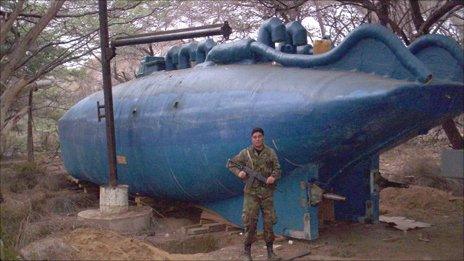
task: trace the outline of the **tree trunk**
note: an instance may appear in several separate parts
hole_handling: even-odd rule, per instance
[[[418,0],[409,0],[410,5],[411,9],[411,14],[412,18],[416,31],[419,31],[421,26],[424,22],[420,8],[420,5]]]
[[[385,0],[383,0],[379,2],[379,6],[376,12],[379,18],[380,24],[386,27],[389,23],[389,19],[388,19],[390,15],[389,12],[389,1]]]
[[[321,37],[319,38],[324,38],[322,37],[326,36],[326,32],[322,17],[321,13],[320,8],[319,2],[316,0],[314,2],[314,4],[316,8],[315,12],[316,14],[316,19],[319,25],[321,32]]]
[[[0,122],[1,130],[3,130],[5,123],[6,125],[7,113],[11,107],[11,106],[17,98],[25,86],[26,87],[29,83],[29,81],[24,77],[14,83],[9,85],[0,96]]]
[[[34,162],[34,157],[33,148],[34,150],[33,143],[33,132],[32,128],[33,122],[32,115],[33,95],[33,89],[32,87],[29,91],[28,108],[28,116],[27,135],[27,159],[30,163]]]
[[[422,36],[420,35],[428,34],[431,27],[454,8],[458,6],[462,8],[464,5],[463,1],[454,0],[452,1],[448,1],[435,11],[429,15],[429,17],[422,23],[420,27],[417,31],[417,36]]]

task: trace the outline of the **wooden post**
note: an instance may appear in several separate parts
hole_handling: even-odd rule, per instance
[[[443,128],[451,144],[453,149],[458,150],[460,150],[464,148],[464,140],[456,126],[455,122],[451,119],[447,119],[442,125]]]

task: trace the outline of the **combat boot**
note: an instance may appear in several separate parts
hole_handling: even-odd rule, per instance
[[[249,245],[250,244],[245,244],[244,247],[243,260],[248,261],[252,261],[251,250],[251,244]]]
[[[268,260],[272,260],[274,261],[281,260],[281,258],[276,255],[273,250],[273,243],[266,243],[267,249]]]

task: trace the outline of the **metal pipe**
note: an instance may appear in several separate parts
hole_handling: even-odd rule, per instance
[[[232,31],[226,20],[223,24],[219,24],[189,28],[160,32],[148,33],[131,36],[121,37],[117,38],[109,44],[107,9],[107,0],[99,0],[100,39],[102,71],[105,115],[99,115],[99,120],[104,117],[106,125],[107,147],[107,152],[109,164],[109,184],[113,187],[117,185],[116,147],[113,108],[112,89],[110,61],[115,54],[115,48],[119,46],[142,44],[190,38],[217,35],[223,35],[227,40]]]
[[[131,45],[142,44],[167,41],[184,39],[189,38],[202,37],[216,35],[223,35],[227,40],[232,31],[226,20],[223,24],[218,24],[214,25],[197,27],[181,29],[174,30],[161,32],[150,33],[138,35],[117,38],[111,42],[111,46],[114,47]]]
[[[112,49],[109,46],[108,26],[107,9],[107,0],[98,0],[99,6],[100,38],[101,57],[103,84],[106,129],[107,145],[107,153],[109,164],[109,185],[113,187],[117,185],[116,149],[114,148],[116,147],[113,109],[112,88],[111,78],[110,61],[113,55]]]
[[[211,25],[208,25],[196,27],[192,27],[186,28],[177,29],[166,31],[159,31],[155,32],[143,33],[135,35],[131,35],[116,37],[115,40],[117,40],[133,38],[145,36],[162,35],[162,34],[171,33],[183,32],[190,31],[194,29],[205,29],[216,28],[220,26],[224,26],[224,24],[215,24]],[[225,23],[229,24],[228,23],[227,20]]]
[[[331,193],[324,193],[323,196],[323,198],[337,201],[346,201],[346,197],[345,197]]]

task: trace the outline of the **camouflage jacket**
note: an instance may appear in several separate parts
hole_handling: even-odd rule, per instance
[[[281,175],[281,168],[276,154],[274,150],[265,145],[264,146],[263,150],[258,154],[252,146],[244,149],[237,155],[232,159],[232,161],[245,165],[260,173],[265,177],[273,176],[277,181]],[[245,186],[244,191],[246,193],[259,193],[263,192],[272,193],[275,188],[275,183],[271,185],[267,185],[255,179],[251,185],[252,186]],[[237,176],[240,171],[239,169],[233,166],[229,166],[229,170]]]

